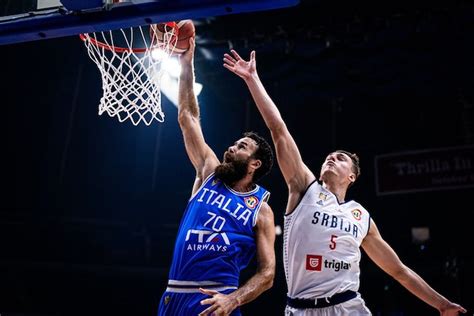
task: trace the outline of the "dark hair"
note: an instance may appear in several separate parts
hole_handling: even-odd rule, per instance
[[[339,153],[343,153],[347,155],[351,158],[353,164],[352,171],[355,173],[356,179],[360,176],[361,172],[359,158],[357,154],[349,152],[350,151],[340,150],[336,150],[335,152]]]
[[[273,152],[268,142],[263,138],[254,132],[245,132],[242,137],[247,137],[252,139],[256,142],[258,147],[254,153],[253,158],[260,160],[262,164],[255,172],[253,177],[253,181],[256,182],[260,180],[264,176],[269,173],[273,165]]]

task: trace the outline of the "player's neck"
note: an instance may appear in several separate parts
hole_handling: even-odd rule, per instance
[[[255,186],[255,184],[247,177],[244,178],[232,184],[231,187],[234,191],[241,192],[248,192],[253,190]]]
[[[339,203],[344,203],[347,190],[347,189],[344,188],[335,184],[336,183],[327,182],[323,182],[323,187],[335,195]]]

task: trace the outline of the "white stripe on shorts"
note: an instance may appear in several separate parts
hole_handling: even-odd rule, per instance
[[[178,293],[200,293],[199,288],[201,287],[212,290],[218,291],[222,291],[232,289],[237,289],[237,286],[228,286],[222,283],[217,282],[213,281],[194,281],[172,280],[168,280],[168,286],[166,289],[167,292]]]
[[[169,280],[168,283],[168,285],[187,286],[197,286],[216,285],[223,285],[222,283],[211,281],[192,281],[174,280]]]
[[[200,293],[199,288],[173,288],[167,287],[166,290],[166,292],[177,293]],[[214,290],[220,292],[225,290],[234,289],[234,290],[238,288],[234,286],[223,286],[221,287],[206,287],[206,289],[210,290]]]

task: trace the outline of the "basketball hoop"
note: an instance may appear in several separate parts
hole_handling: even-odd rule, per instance
[[[163,71],[162,62],[172,54],[177,42],[179,28],[175,22],[166,22],[163,27],[164,31],[159,31],[155,25],[138,27],[113,31],[89,33],[79,35],[87,49],[89,57],[95,62],[101,74],[103,94],[99,106],[99,116],[105,112],[112,117],[117,117],[120,123],[129,119],[135,126],[142,122],[149,126],[154,120],[164,122],[164,114],[161,108],[161,94],[160,90],[161,78]]]

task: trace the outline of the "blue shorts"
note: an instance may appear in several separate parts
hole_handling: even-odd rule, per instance
[[[158,312],[157,316],[196,316],[200,313],[207,309],[211,305],[201,305],[200,301],[207,298],[210,298],[210,296],[200,293],[180,293],[170,292],[166,291],[163,295],[160,301]],[[229,315],[234,316],[241,316],[240,310],[238,308]],[[234,289],[221,291],[220,293],[225,294],[233,293]]]

